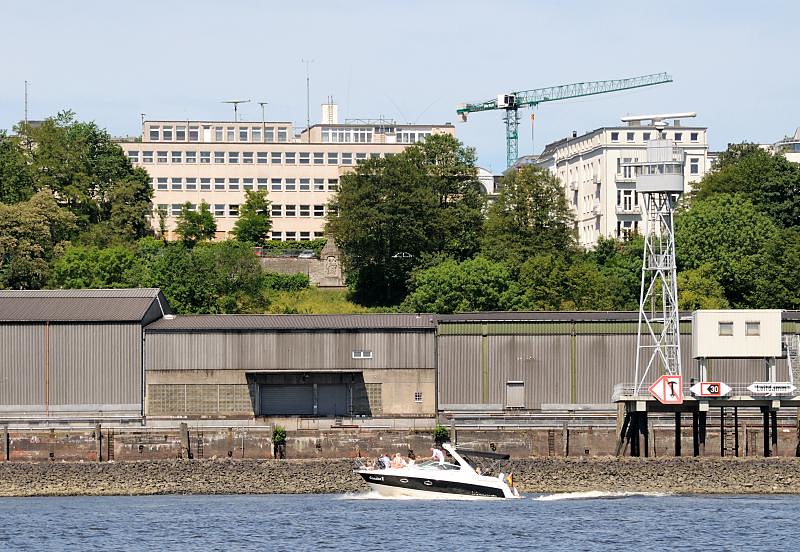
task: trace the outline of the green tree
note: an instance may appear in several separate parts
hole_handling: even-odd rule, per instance
[[[519,286],[523,291],[517,307],[529,310],[611,310],[614,306],[614,299],[609,293],[602,274],[595,263],[583,256],[554,253],[544,253],[530,258],[523,263],[519,270]]]
[[[69,245],[65,250],[63,254],[54,261],[50,285],[59,288],[110,288],[137,287],[140,274],[140,263],[135,254],[129,247],[117,246],[102,248],[91,246]]]
[[[28,200],[35,192],[35,188],[29,165],[25,157],[18,136],[8,137],[5,132],[0,131],[0,203],[15,203]]]
[[[460,262],[450,259],[430,268],[414,272],[411,279],[411,291],[403,304],[403,310],[415,312],[430,312],[447,314],[457,312],[506,310],[517,294],[517,288],[508,268],[503,264],[490,261],[482,257],[477,257]]]
[[[705,199],[693,201],[690,209],[676,218],[676,251],[679,270],[696,269],[707,264],[704,272],[711,275],[724,288],[726,299],[733,308],[759,308],[754,295],[758,287],[766,284],[757,281],[763,272],[759,267],[768,260],[764,254],[765,247],[778,237],[778,229],[770,218],[758,211],[754,205],[742,195],[716,194]]]
[[[197,209],[193,209],[191,203],[187,201],[182,205],[180,214],[178,218],[176,231],[185,245],[192,247],[200,241],[212,239],[215,235],[217,226],[208,204],[203,199]]]
[[[370,159],[359,164],[353,172],[341,176],[339,192],[332,202],[327,227],[343,254],[343,262],[356,302],[367,305],[398,305],[407,294],[407,280],[411,271],[428,256],[443,253],[458,260],[471,257],[478,251],[484,201],[477,178],[474,152],[449,135],[433,135],[424,142],[411,146],[399,154],[383,159]]]
[[[503,174],[498,198],[489,208],[483,242],[483,253],[489,258],[519,265],[529,258],[542,253],[571,251],[575,249],[574,220],[559,180],[546,169],[530,166],[524,166],[518,170],[512,169]]]
[[[240,209],[240,216],[234,226],[232,233],[238,241],[250,243],[257,246],[263,246],[270,238],[270,232],[272,225],[270,214],[270,202],[265,191],[251,191],[249,190],[245,192],[246,200]]]
[[[78,122],[69,110],[45,120],[39,125],[21,125],[17,128],[20,145],[32,144],[21,149],[26,157],[36,190],[51,189],[61,204],[65,205],[76,215],[79,230],[84,231],[94,224],[108,221],[107,230],[115,234],[109,241],[121,236],[124,240],[133,240],[142,236],[148,227],[149,205],[152,193],[147,173],[141,169],[134,169],[122,150],[105,130],[100,129],[93,123]]]
[[[686,270],[678,274],[677,286],[678,290],[678,301],[680,309],[692,311],[700,309],[729,309],[729,304],[725,296],[724,289],[716,279],[713,267],[707,263],[695,269]]]
[[[612,310],[638,310],[641,282],[642,255],[644,243],[643,236],[636,235],[623,241],[601,238],[595,248],[586,255],[597,265],[603,278],[603,286],[606,291],[606,295],[613,299]]]
[[[757,209],[771,217],[776,224],[785,228],[800,225],[800,164],[790,162],[782,154],[774,154],[754,144],[744,143],[729,145],[726,151],[721,153],[712,171],[705,176],[697,186],[696,198],[706,199],[718,194],[740,194],[750,201]]]
[[[40,289],[48,280],[51,260],[60,250],[75,228],[75,216],[67,210],[60,208],[50,191],[40,191],[27,201],[10,205],[0,204],[0,287],[16,289]]]

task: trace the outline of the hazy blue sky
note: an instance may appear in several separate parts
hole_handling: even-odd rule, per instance
[[[675,83],[640,90],[541,105],[536,116],[536,149],[571,132],[617,124],[624,114],[684,111],[698,111],[697,123],[709,127],[711,147],[718,150],[735,141],[773,142],[800,126],[800,63],[798,56],[800,1],[557,2],[333,1],[260,2],[254,1],[1,1],[0,14],[5,48],[0,73],[0,128],[9,128],[23,117],[23,80],[30,80],[29,118],[42,118],[70,108],[82,119],[95,121],[114,135],[140,134],[140,112],[153,119],[206,119],[233,118],[223,99],[268,100],[267,118],[306,125],[305,58],[311,59],[311,123],[319,120],[319,106],[330,94],[340,106],[340,117],[390,117],[402,122],[456,122],[455,108],[459,102],[478,102],[502,92],[584,81],[609,79],[666,71],[674,75]],[[466,124],[457,123],[457,137],[476,148],[482,165],[497,172],[505,168],[504,129],[499,111],[474,114]],[[523,113],[519,154],[532,152],[528,112]],[[260,108],[254,103],[242,107],[243,117],[260,121]]]

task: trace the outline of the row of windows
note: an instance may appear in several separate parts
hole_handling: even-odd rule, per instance
[[[378,153],[352,152],[312,152],[245,152],[232,151],[228,152],[218,151],[177,151],[128,150],[127,155],[132,163],[153,164],[179,163],[194,164],[215,164],[239,164],[250,165],[254,164],[317,165],[349,165],[371,158],[378,158],[382,155]],[[390,152],[385,156],[392,156]]]
[[[674,132],[670,134],[665,132],[663,137],[667,139],[671,139],[675,142],[683,142],[684,132]],[[656,133],[646,132],[642,132],[642,141],[646,142],[650,140],[658,137]],[[625,138],[627,142],[635,142],[637,133],[635,132],[625,132]],[[699,132],[689,132],[689,142],[698,142],[700,134]],[[619,142],[621,133],[616,131],[610,133],[612,142]]]
[[[270,212],[271,217],[300,217],[305,218],[310,217],[323,218],[327,211],[326,205],[320,204],[313,205],[303,204],[286,204],[285,206],[280,204],[272,204]],[[213,204],[209,206],[212,214],[217,217],[238,217],[240,214],[240,204]],[[158,212],[167,214],[175,217],[180,216],[184,203],[174,203],[172,204],[158,204]],[[194,212],[197,208],[197,204],[190,203],[189,210]]]
[[[211,142],[213,135],[214,142],[242,142],[251,143],[288,142],[288,127],[278,127],[262,125],[256,126],[223,126],[201,125],[150,125],[148,135],[149,141],[178,142],[200,142],[202,137],[202,142]]]
[[[323,128],[321,132],[321,141],[324,143],[371,143],[373,140],[373,128]],[[382,132],[387,135],[386,143],[405,143],[410,144],[427,139],[433,133],[430,131],[410,131],[396,130],[392,137],[392,132]],[[395,130],[393,129],[381,129],[384,130]]]
[[[338,190],[338,179],[304,178],[231,178],[161,177],[151,179],[152,187],[158,191],[194,191],[198,190],[205,191],[233,191],[256,190],[265,191],[308,192],[312,191],[319,192],[334,192]]]

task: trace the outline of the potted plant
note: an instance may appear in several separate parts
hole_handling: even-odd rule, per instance
[[[281,426],[274,426],[272,433],[273,453],[275,459],[285,459],[286,455],[286,430]]]

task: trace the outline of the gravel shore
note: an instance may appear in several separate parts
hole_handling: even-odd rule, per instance
[[[162,494],[263,494],[286,493],[342,493],[367,491],[366,485],[352,471],[352,460],[177,460],[95,463],[26,463],[8,462],[0,464],[0,496],[137,495]],[[524,493],[550,493],[598,491],[733,494],[760,493],[783,493],[800,494],[800,459],[788,458],[701,458],[636,459],[598,458],[585,459],[533,458],[512,461],[511,466],[517,487]]]

